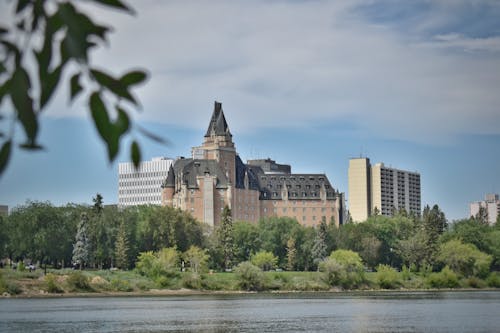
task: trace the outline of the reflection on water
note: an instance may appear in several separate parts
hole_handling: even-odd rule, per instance
[[[279,331],[294,332],[333,332],[500,332],[500,292],[425,292],[399,293],[377,293],[279,294],[233,295],[213,296],[155,297],[72,298],[28,299],[0,299],[0,332],[192,332],[196,331],[221,332],[274,332]]]

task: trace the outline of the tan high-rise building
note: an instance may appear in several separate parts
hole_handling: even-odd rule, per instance
[[[420,214],[421,210],[421,194],[420,175],[416,172],[412,172],[386,167],[382,162],[371,166],[368,158],[355,158],[350,160],[349,169],[349,208],[352,220],[355,222],[361,222],[366,220],[369,216],[375,212],[387,216],[391,216],[395,210],[405,210],[410,213]]]
[[[370,161],[368,158],[354,158],[349,160],[348,179],[348,196],[349,210],[352,220],[357,222],[364,221],[368,218],[371,206],[371,184]]]
[[[371,213],[377,210],[380,214],[390,216],[394,210],[405,210],[419,215],[421,211],[420,184],[420,175],[415,172],[406,171],[387,167],[382,163],[378,163],[371,167],[372,183],[372,192]]]

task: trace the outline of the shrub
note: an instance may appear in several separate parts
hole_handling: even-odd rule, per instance
[[[12,282],[8,282],[6,285],[6,292],[10,294],[11,295],[16,295],[21,293],[22,291],[21,287],[17,284]]]
[[[52,293],[63,293],[64,291],[59,285],[58,283],[55,275],[51,273],[49,273],[44,277],[45,287],[47,292]]]
[[[264,271],[268,271],[275,268],[277,264],[278,260],[278,258],[277,257],[273,255],[273,253],[266,251],[260,251],[255,254],[251,256],[250,260],[252,264],[258,267],[262,270]]]
[[[159,251],[154,253],[151,251],[140,253],[136,265],[136,269],[138,273],[153,279],[158,279],[160,276],[175,277],[179,276],[179,256],[178,251],[174,248],[164,248]]]
[[[401,279],[398,272],[392,267],[388,265],[381,265],[381,264],[377,266],[376,271],[375,278],[380,288],[387,289],[393,289],[398,288],[401,284]]]
[[[466,279],[465,282],[468,287],[475,288],[484,288],[486,285],[485,281],[476,277],[470,277]]]
[[[17,270],[20,272],[24,272],[26,269],[25,265],[23,261],[20,261],[17,266]]]
[[[139,274],[153,278],[160,274],[160,269],[157,258],[151,250],[146,252],[141,252],[138,257],[138,260],[136,264],[136,270]]]
[[[334,259],[328,258],[319,264],[319,270],[324,273],[323,275],[326,283],[331,286],[339,286],[343,284],[343,282],[347,280],[347,273],[343,266]]]
[[[3,277],[2,272],[0,272],[0,294],[4,293],[5,291],[6,293],[7,285]]]
[[[431,288],[454,288],[459,286],[458,278],[456,273],[451,270],[447,265],[440,271],[442,272],[428,274],[427,282]]]
[[[264,276],[262,270],[258,267],[247,261],[241,263],[235,268],[235,273],[238,279],[238,283],[240,288],[245,290],[254,291],[262,290],[264,285]]]
[[[359,255],[355,252],[348,250],[337,250],[332,252],[330,256],[319,265],[319,270],[324,273],[323,277],[326,283],[327,283],[331,286],[340,286],[349,289],[360,285],[364,280],[364,269],[362,261]]]
[[[411,280],[411,271],[407,266],[403,265],[401,273],[401,277],[404,281],[408,281]]]
[[[160,276],[156,278],[155,281],[159,287],[164,288],[171,288],[175,286],[175,280],[166,276]]]
[[[491,273],[490,273],[486,280],[487,285],[490,287],[496,288],[500,288],[500,274],[497,272],[493,272]]]
[[[89,283],[89,279],[81,272],[77,271],[76,272],[72,272],[68,277],[66,281],[66,283],[68,287],[71,291],[92,291],[92,288]]]
[[[179,275],[179,252],[173,247],[168,248],[163,248],[159,251],[156,254],[161,271],[161,273],[166,275],[170,277],[175,277]]]
[[[182,285],[186,288],[200,290],[198,289],[202,289],[202,276],[196,273],[187,273],[183,275],[182,281]]]
[[[112,279],[110,283],[112,289],[116,291],[125,292],[129,292],[133,291],[133,287],[131,285],[129,281],[121,279]]]

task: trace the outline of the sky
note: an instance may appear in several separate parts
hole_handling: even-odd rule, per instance
[[[334,187],[346,194],[349,158],[363,156],[396,168],[420,172],[422,187],[422,205],[439,205],[449,220],[468,217],[470,202],[482,200],[485,193],[500,193],[500,1],[458,0],[407,1],[385,0],[317,1],[283,0],[263,1],[171,1],[144,0],[129,2],[137,13],[133,16],[88,4],[81,5],[97,22],[114,27],[108,44],[92,54],[91,63],[118,75],[132,68],[147,69],[150,79],[135,92],[143,111],[134,113],[135,122],[169,140],[169,145],[160,145],[134,132],[122,144],[120,154],[114,164],[107,161],[105,148],[91,122],[83,97],[70,106],[66,87],[61,87],[41,117],[40,141],[47,149],[35,153],[16,150],[5,173],[0,178],[0,203],[13,207],[29,200],[49,201],[56,205],[68,203],[91,203],[96,193],[101,193],[108,204],[117,203],[118,163],[128,161],[128,145],[132,137],[140,140],[144,160],[157,156],[189,156],[191,147],[201,144],[216,100],[221,102],[238,152],[243,160],[269,157],[280,163],[291,164],[293,173],[326,173]],[[10,20],[8,2],[0,4],[0,23]]]

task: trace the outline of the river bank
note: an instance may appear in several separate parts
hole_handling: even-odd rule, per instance
[[[400,291],[407,292],[445,290],[458,290],[462,291],[481,290],[499,290],[500,285],[498,273],[494,273],[486,279],[480,279],[476,277],[462,278],[449,285],[444,284],[438,287],[432,284],[435,279],[431,274],[414,273],[406,274],[399,272],[389,280],[385,277],[381,277],[379,272],[369,272],[365,274],[364,281],[355,288],[345,288],[329,285],[322,272],[263,272],[259,290],[249,290],[240,282],[241,277],[232,272],[196,274],[184,272],[156,281],[132,271],[91,270],[87,271],[61,270],[49,270],[46,275],[42,271],[22,272],[6,268],[0,270],[0,297],[11,297],[39,298],[48,297],[110,297],[133,296],[174,296],[197,295],[238,294],[252,294],[258,291],[274,293],[321,292],[335,293],[347,291],[354,292]]]

